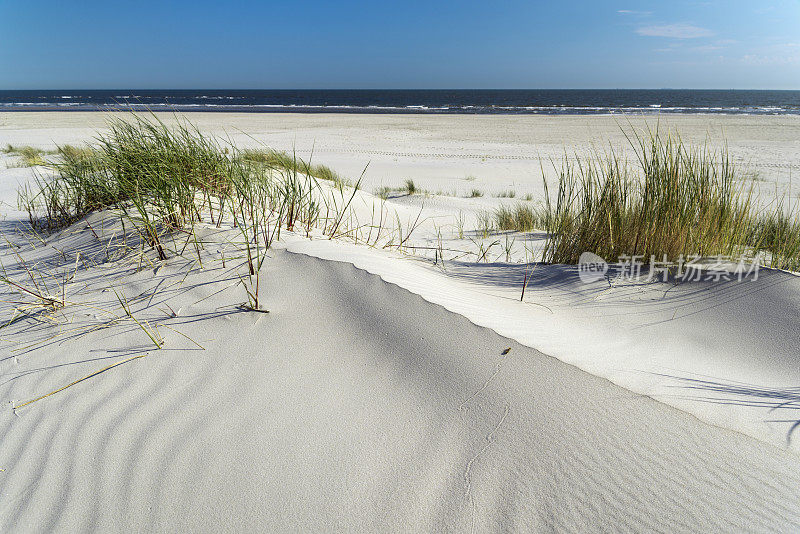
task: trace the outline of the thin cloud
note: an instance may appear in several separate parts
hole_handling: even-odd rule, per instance
[[[628,10],[622,9],[624,10],[617,10],[617,13],[626,15],[630,15],[647,16],[651,15],[653,13],[650,11]]]
[[[752,65],[791,65],[800,63],[800,56],[784,55],[770,55],[748,54],[741,57],[741,62]]]
[[[718,45],[705,45],[701,46],[698,46],[690,48],[691,51],[700,52],[709,52],[721,50],[725,48],[725,47]]]
[[[643,27],[636,29],[636,33],[643,36],[659,37],[663,37],[679,39],[689,39],[714,36],[714,32],[708,29],[688,24],[670,24],[666,25],[656,25]]]

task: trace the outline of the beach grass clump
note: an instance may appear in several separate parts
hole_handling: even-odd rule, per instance
[[[502,191],[494,195],[497,198],[515,198],[516,196],[516,191],[512,190],[505,190],[507,191]]]
[[[652,260],[674,262],[681,258],[753,255],[764,250],[769,266],[796,266],[800,231],[796,216],[787,215],[780,206],[767,213],[754,211],[752,186],[745,189],[726,150],[715,152],[708,148],[687,146],[679,137],[669,133],[650,132],[649,137],[635,137],[630,139],[639,164],[637,169],[614,153],[596,155],[571,162],[565,158],[560,171],[557,194],[552,199],[546,189],[543,222],[549,236],[544,252],[545,262],[576,264],[584,251],[595,253],[607,261],[615,261],[624,256],[640,256],[646,265]]]
[[[87,173],[89,177],[99,178],[105,182],[106,202],[113,199],[112,203],[131,215],[147,242],[156,248],[161,259],[166,259],[160,236],[163,232],[190,227],[202,218],[197,199],[224,196],[229,192],[236,175],[234,166],[221,145],[214,139],[205,136],[187,123],[180,123],[174,128],[169,128],[158,120],[149,121],[136,115],[133,121],[115,120],[110,123],[109,133],[98,138],[103,166],[99,173]],[[89,205],[88,210],[98,209],[97,205]]]
[[[736,183],[731,162],[726,154],[719,155],[685,146],[679,138],[671,136],[665,138],[654,132],[649,140],[639,138],[634,145],[641,168],[641,174],[634,173],[626,161],[613,153],[602,156],[597,155],[573,163],[565,158],[560,172],[558,192],[554,204],[546,192],[546,228],[551,236],[545,250],[546,260],[556,263],[576,263],[582,251],[590,251],[611,262],[624,255],[640,255],[647,259],[653,256],[661,260],[665,255],[669,262],[689,255],[734,254],[740,248],[747,218],[748,199]]]
[[[325,165],[319,164],[310,166],[311,175],[319,179],[331,181],[335,182],[343,180],[334,170],[329,167]]]
[[[795,271],[800,271],[800,214],[795,210],[785,210],[780,203],[774,210],[756,215],[748,231],[747,243],[756,250],[764,252],[770,266],[777,268]]]
[[[473,198],[477,198],[482,197],[484,193],[481,190],[473,188],[469,193],[468,197]]]
[[[411,179],[407,179],[404,183],[404,187],[401,189],[407,193],[405,194],[411,195],[415,194],[418,190],[418,189],[413,180]]]
[[[383,200],[387,200],[391,194],[396,189],[386,186],[382,186],[374,189],[374,195],[382,199]]]
[[[163,260],[169,256],[167,235],[176,255],[181,255],[191,245],[201,266],[200,243],[194,227],[205,218],[219,228],[224,219],[241,233],[241,244],[247,268],[247,277],[242,279],[248,298],[247,309],[259,310],[259,273],[267,252],[275,239],[279,239],[281,227],[310,234],[312,228],[319,226],[330,236],[338,232],[358,184],[354,188],[349,201],[333,204],[334,194],[323,193],[308,164],[291,155],[268,152],[242,154],[233,146],[203,134],[186,121],[170,128],[156,118],[133,115],[131,119],[114,119],[91,147],[60,146],[56,161],[50,165],[54,175],[38,175],[34,185],[20,192],[19,204],[28,211],[32,227],[52,231],[68,225],[97,210],[115,207],[127,225]],[[336,175],[329,168],[318,166],[315,171],[329,177]],[[338,189],[344,199],[344,184],[340,181]],[[323,205],[327,208],[324,221],[320,216]],[[258,160],[265,153],[268,159]],[[186,236],[178,241],[175,235]]]
[[[35,190],[23,191],[19,199],[31,216],[31,222],[47,229],[55,229],[69,224],[91,212],[109,207],[117,207],[132,217],[151,243],[157,246],[160,232],[191,227],[202,218],[203,209],[219,222],[227,214],[240,219],[258,208],[272,214],[282,202],[287,205],[282,222],[291,229],[299,222],[313,221],[320,207],[310,200],[311,178],[300,172],[304,165],[295,158],[283,164],[280,173],[251,161],[216,139],[201,134],[195,127],[183,121],[170,128],[158,120],[134,115],[131,120],[114,119],[110,121],[108,131],[98,137],[94,147],[59,147],[57,161],[51,165],[55,177],[39,177]]]
[[[476,216],[476,230],[481,237],[485,238],[492,234],[497,229],[495,223],[495,218],[491,212],[487,211],[479,211]]]
[[[253,163],[258,163],[274,167],[290,168],[294,166],[296,162],[296,158],[294,158],[286,152],[268,149],[242,149],[238,155],[238,159]]]
[[[91,212],[113,206],[130,213],[135,212],[145,227],[153,227],[152,219],[169,228],[182,228],[200,218],[196,202],[198,192],[210,193],[226,188],[231,163],[216,142],[203,136],[186,123],[171,130],[158,120],[150,121],[135,115],[132,121],[117,119],[110,121],[108,132],[98,137],[95,147],[59,146],[57,161],[51,164],[55,177],[37,177],[38,192],[22,196],[32,218],[37,207],[43,208],[46,227],[52,229],[69,224]]]
[[[238,152],[237,158],[245,162],[261,164],[271,168],[294,172],[301,172],[310,175],[317,179],[330,181],[338,183],[341,182],[348,186],[348,182],[335,171],[326,165],[318,164],[313,164],[287,152],[270,149],[244,149]]]
[[[55,151],[49,151],[30,146],[16,146],[8,144],[1,150],[6,154],[19,156],[22,158],[21,165],[25,167],[41,166],[47,163],[44,158],[45,155],[53,154]]]
[[[493,214],[495,227],[499,230],[504,231],[526,232],[532,230],[541,223],[542,219],[535,209],[523,204],[519,203],[513,207],[501,206],[495,209]]]

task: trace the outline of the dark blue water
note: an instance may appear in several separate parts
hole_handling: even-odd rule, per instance
[[[47,90],[6,91],[0,91],[0,111],[144,109],[182,111],[297,112],[376,113],[536,114],[683,113],[761,114],[800,114],[800,91],[741,90]]]

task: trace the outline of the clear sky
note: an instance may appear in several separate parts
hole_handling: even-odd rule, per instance
[[[287,1],[125,0],[0,0],[0,89],[89,88],[717,88],[800,89],[800,0],[768,1],[623,1],[585,0],[403,1],[299,0]]]

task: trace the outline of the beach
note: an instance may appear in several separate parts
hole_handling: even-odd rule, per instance
[[[320,199],[339,198],[333,223],[286,226],[258,263],[261,306],[246,306],[248,276],[237,225],[201,205],[191,231],[164,234],[165,257],[132,233],[118,207],[105,207],[52,232],[34,232],[16,192],[51,172],[44,166],[25,167],[13,151],[0,158],[0,254],[7,283],[2,289],[0,344],[0,496],[0,531],[62,531],[245,531],[661,531],[792,532],[800,525],[798,314],[800,279],[788,269],[761,269],[755,277],[680,284],[670,280],[581,279],[575,266],[538,261],[548,237],[540,228],[517,231],[480,231],[482,217],[503,207],[540,206],[546,196],[542,178],[557,180],[562,161],[612,152],[636,164],[631,134],[670,130],[688,144],[728,150],[742,184],[754,187],[759,205],[797,201],[795,178],[800,172],[800,115],[543,116],[189,113],[157,115],[168,126],[187,119],[200,131],[239,148],[278,150],[332,168],[338,179],[315,186]],[[90,143],[107,130],[109,114],[85,112],[0,112],[0,144],[53,150],[57,145]],[[20,288],[45,286],[52,301],[20,313]]]
[[[197,113],[182,114],[203,131],[229,138],[239,147],[265,146],[312,157],[351,178],[358,178],[368,164],[363,186],[370,191],[379,186],[398,186],[409,177],[431,192],[456,192],[460,195],[477,186],[490,195],[513,187],[521,197],[527,193],[542,194],[541,173],[553,174],[553,163],[568,155],[610,150],[631,152],[625,132],[660,128],[678,133],[687,141],[721,147],[726,144],[736,164],[768,183],[778,183],[780,192],[787,190],[792,177],[800,176],[800,151],[798,147],[800,115],[763,116],[751,115],[579,115],[573,116],[445,115],[407,115],[252,113]],[[0,113],[0,128],[3,143],[26,144],[49,148],[55,145],[90,141],[96,130],[104,127],[109,114],[80,112],[25,112],[21,113]],[[176,114],[157,112],[158,117],[168,123],[174,122]]]

